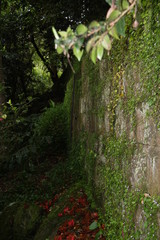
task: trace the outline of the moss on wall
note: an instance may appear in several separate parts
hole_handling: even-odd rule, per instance
[[[80,71],[75,75],[76,81],[76,85],[74,99],[74,111],[73,120],[74,140],[79,149],[76,153],[75,157],[79,162],[83,173],[87,175],[88,188],[101,208],[102,220],[105,224],[106,228],[106,239],[159,239],[158,224],[160,225],[157,215],[159,208],[159,199],[158,195],[159,191],[160,179],[158,171],[156,173],[156,168],[159,169],[159,154],[157,150],[159,146],[160,138],[158,130],[160,125],[159,111],[160,89],[160,22],[160,5],[159,1],[150,2],[142,1],[142,8],[139,12],[138,19],[141,26],[135,31],[130,28],[131,23],[131,19],[127,19],[127,24],[126,37],[120,41],[115,41],[110,56],[106,55],[102,62],[95,65],[85,56],[82,62]],[[151,196],[145,193],[151,190]]]

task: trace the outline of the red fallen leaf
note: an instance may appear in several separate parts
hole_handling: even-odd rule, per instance
[[[82,226],[83,232],[87,233],[90,232],[89,226],[86,226],[83,222]]]
[[[67,236],[67,240],[75,240],[75,236],[70,234],[71,235]]]
[[[66,233],[67,229],[67,227],[63,225],[59,227],[58,232],[59,233]]]
[[[78,208],[74,211],[78,214],[82,212],[82,209],[80,208]]]
[[[69,221],[68,220],[68,225],[69,227],[73,227],[75,224],[74,220],[73,219]]]
[[[48,205],[51,206],[52,204],[52,200],[49,200]]]
[[[102,223],[101,228],[104,230],[105,229],[105,225],[103,224]]]
[[[91,212],[91,217],[94,218],[98,218],[98,213],[96,212],[92,213]]]
[[[89,205],[88,204],[88,203],[86,199],[87,198],[81,197],[78,199],[78,203],[79,203],[83,206]]]
[[[58,194],[56,195],[55,195],[54,199],[53,197],[53,202],[57,201],[59,197]]]
[[[70,211],[69,207],[67,207],[63,210],[64,214],[65,214],[69,212]]]
[[[44,209],[45,207],[45,211],[46,209],[48,212],[49,208],[48,205],[45,205]]]
[[[83,236],[82,232],[80,235],[79,233],[79,237],[82,238]]]
[[[62,240],[62,236],[55,236],[54,240]]]
[[[58,213],[58,217],[62,217],[64,215],[62,213]]]
[[[84,222],[85,220],[87,224],[88,223],[90,222],[90,212],[89,211],[87,212],[86,213],[84,217]]]
[[[76,200],[72,197],[70,197],[70,201],[71,203],[75,201]]]
[[[68,213],[69,215],[73,215],[74,213],[74,207],[72,207]]]

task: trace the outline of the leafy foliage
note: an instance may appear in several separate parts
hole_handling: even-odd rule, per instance
[[[8,116],[8,118],[2,122],[0,127],[1,131],[1,137],[0,135],[1,143],[1,147],[0,166],[1,170],[7,170],[16,169],[18,165],[19,166],[23,165],[23,169],[27,167],[30,161],[31,153],[29,150],[29,142],[33,134],[33,127],[37,116],[35,116],[34,115],[27,118],[22,118],[18,120],[20,121],[15,121],[15,119]]]
[[[90,55],[91,61],[95,64],[97,59],[101,60],[103,56],[104,49],[108,51],[108,54],[111,49],[113,39],[119,39],[120,37],[125,35],[125,15],[131,12],[131,11],[135,6],[134,21],[133,27],[138,27],[138,22],[136,19],[137,5],[137,1],[139,4],[139,1],[134,0],[126,1],[128,0],[118,1],[111,0],[113,1],[105,1],[111,6],[107,13],[105,21],[97,22],[99,21],[92,21],[88,27],[81,23],[77,27],[75,31],[68,27],[67,31],[59,31],[58,34],[54,27],[52,28],[55,39],[55,47],[57,50],[58,54],[64,53],[69,60],[70,54],[69,50],[72,49],[74,54],[79,61],[81,60],[84,51],[83,50],[85,44],[86,46],[86,50]]]
[[[7,119],[0,122],[1,134],[1,158],[0,156],[1,164],[1,168],[8,170],[9,168],[14,169],[18,166],[24,169],[29,169],[33,164],[37,164],[40,159],[44,161],[47,156],[66,153],[68,148],[68,117],[66,109],[63,105],[52,106],[44,111],[46,112],[41,115],[34,114],[27,117],[17,116],[17,109],[11,105],[15,110],[15,115],[8,115]]]
[[[42,94],[46,93],[46,91],[53,90],[52,99],[57,102],[62,102],[63,100],[65,90],[66,82],[63,82],[63,76],[61,79],[58,74],[61,69],[62,73],[67,67],[66,59],[58,54],[53,47],[52,25],[56,26],[56,28],[61,29],[62,35],[64,30],[69,25],[76,27],[78,23],[82,20],[86,22],[93,17],[95,13],[99,20],[101,19],[101,15],[104,11],[105,2],[100,3],[99,0],[91,0],[93,1],[86,0],[82,2],[81,0],[74,1],[64,0],[55,1],[50,0],[46,2],[39,0],[35,1],[29,0],[12,0],[14,1],[1,0],[0,25],[1,32],[0,41],[0,55],[2,55],[4,76],[6,76],[4,80],[6,100],[11,99],[13,103],[17,103],[31,95]],[[98,8],[94,8],[93,4],[96,5],[98,4]],[[58,52],[62,50],[59,48]]]
[[[52,154],[63,153],[67,151],[68,133],[68,116],[64,106],[62,105],[57,105],[55,106],[53,105],[44,112],[39,118],[35,126],[33,139],[34,139],[37,146],[40,152],[44,152],[48,154]]]

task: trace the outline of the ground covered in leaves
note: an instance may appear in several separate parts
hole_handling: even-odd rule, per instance
[[[94,211],[91,209],[90,204],[87,199],[87,196],[82,189],[77,189],[77,192],[72,192],[71,196],[69,193],[67,201],[67,205],[64,205],[58,213],[56,218],[59,218],[61,223],[59,227],[58,228],[56,235],[53,239],[58,240],[65,239],[69,240],[80,239],[105,239],[102,235],[104,227],[104,225],[102,225],[98,227],[98,213]],[[51,211],[56,206],[56,202],[61,195],[61,194],[55,196],[53,200],[50,200],[43,203],[40,203],[39,206],[43,208],[47,213]],[[65,192],[62,194],[67,194],[67,190],[66,193]]]
[[[0,182],[0,190],[1,200],[0,204],[2,212],[0,216],[1,226],[0,234],[4,234],[4,228],[8,229],[7,238],[3,237],[2,239],[14,239],[18,240],[20,239],[27,240],[31,239],[38,240],[59,240],[64,239],[68,240],[81,239],[106,239],[103,235],[105,226],[100,221],[97,211],[93,208],[91,200],[89,200],[84,188],[85,184],[80,178],[74,176],[74,173],[69,171],[67,168],[67,164],[63,157],[57,157],[33,167],[32,171],[16,171],[4,174],[1,175]],[[6,211],[8,219],[4,221],[4,212]],[[12,212],[11,217],[9,214],[10,209],[9,204],[12,206]],[[34,219],[33,226],[28,227],[29,223]],[[32,211],[37,213],[36,217],[32,215]],[[13,208],[17,209],[13,211]]]

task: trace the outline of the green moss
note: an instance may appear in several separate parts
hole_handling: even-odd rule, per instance
[[[129,177],[130,171],[129,167],[130,161],[134,152],[134,143],[130,142],[125,135],[117,139],[115,136],[109,137],[105,143],[105,152],[106,162],[103,167],[102,173],[104,177],[104,181],[105,183],[104,187],[105,195],[105,201],[104,205],[105,207],[104,220],[106,227],[106,235],[107,239],[122,239],[122,234],[124,231],[124,236],[128,236],[124,239],[129,239],[129,236],[133,234],[134,228],[133,223],[135,211],[135,207],[137,206],[137,197],[133,195],[130,190]]]
[[[159,103],[160,99],[159,90],[159,79],[160,63],[159,52],[160,40],[158,36],[160,35],[160,25],[158,20],[160,16],[160,4],[154,0],[154,3],[145,3],[147,2],[142,0],[143,10],[139,18],[140,26],[137,31],[132,31],[128,37],[128,51],[123,61],[126,66],[129,70],[132,66],[134,74],[129,82],[130,83],[127,92],[127,101],[124,102],[123,106],[128,114],[133,115],[136,107],[143,102],[149,105],[149,114],[153,116],[156,121],[159,122]],[[136,87],[136,78],[138,78],[138,87]]]
[[[138,20],[140,24],[139,28],[135,32],[131,27],[133,19],[127,17],[127,22],[126,37],[120,41],[114,41],[110,56],[106,56],[102,63],[92,64],[88,57],[83,58],[80,77],[77,84],[75,102],[75,108],[76,116],[80,117],[79,106],[80,105],[79,98],[84,96],[87,101],[87,110],[84,114],[88,122],[85,131],[85,137],[81,146],[81,150],[77,153],[77,158],[81,166],[86,170],[88,186],[93,197],[101,201],[96,201],[104,206],[102,213],[102,218],[106,226],[106,239],[140,239],[144,234],[147,239],[157,239],[157,214],[158,210],[153,203],[148,201],[146,205],[140,207],[145,216],[142,222],[142,226],[145,222],[145,229],[140,227],[135,227],[135,218],[137,210],[141,204],[141,196],[143,196],[144,190],[133,189],[130,183],[130,177],[131,161],[136,145],[129,140],[126,134],[116,138],[116,131],[115,124],[118,117],[117,112],[117,107],[120,107],[126,119],[130,119],[132,130],[136,130],[137,123],[136,116],[136,109],[141,109],[142,105],[149,107],[145,117],[153,116],[158,128],[160,124],[159,110],[160,96],[159,92],[160,84],[159,74],[160,70],[160,24],[159,20],[160,16],[160,4],[158,0],[151,3],[142,0],[142,9],[138,9]],[[106,162],[99,161],[98,153],[99,149],[96,145],[100,144],[99,136],[101,133],[104,137],[102,151],[105,156]],[[109,132],[106,133],[104,127],[99,131],[100,127],[96,125],[101,119],[103,126],[106,112],[109,119]],[[78,130],[76,136],[76,141],[81,143],[82,122],[78,120],[76,126]],[[106,102],[102,97],[106,88],[109,88],[109,94]],[[92,141],[95,131],[97,135],[94,141]],[[148,217],[150,213],[154,217]],[[151,207],[155,210],[153,214]],[[97,123],[95,119],[98,119]]]
[[[135,143],[127,138],[126,134],[124,134],[118,138],[113,135],[103,138],[103,152],[105,156],[106,162],[98,161],[98,157],[95,146],[97,137],[96,135],[85,137],[87,145],[83,145],[83,147],[79,153],[80,157],[83,151],[83,160],[87,177],[87,181],[86,190],[90,200],[94,199],[99,207],[100,219],[105,225],[105,233],[106,239],[123,239],[127,240],[131,239],[135,239],[139,240],[141,237],[146,236],[146,239],[157,239],[158,234],[158,227],[157,214],[159,210],[159,205],[158,200],[144,198],[144,189],[139,190],[138,188],[132,189],[129,179],[131,174],[131,160],[134,154],[136,147]],[[135,224],[135,219],[140,206],[142,215],[139,225]],[[146,204],[142,205],[142,197],[145,203]]]

